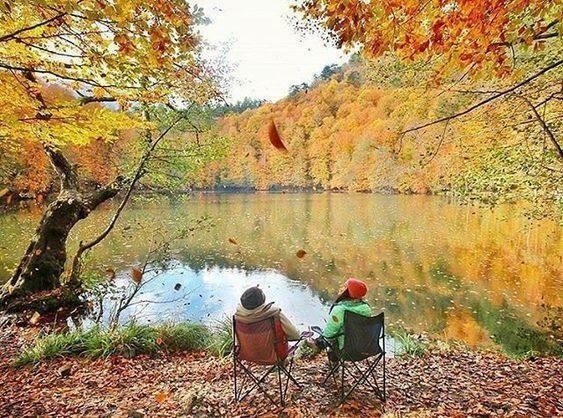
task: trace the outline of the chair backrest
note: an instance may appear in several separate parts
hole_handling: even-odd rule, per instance
[[[341,355],[344,360],[360,361],[366,358],[382,353],[383,351],[380,344],[380,339],[384,338],[384,313],[371,317],[364,316],[347,310],[344,315],[344,344]]]
[[[237,320],[233,316],[233,328],[236,339],[235,344],[235,354],[240,360],[245,360],[264,365],[271,365],[287,357],[288,349],[288,345],[287,338],[281,326],[279,319],[275,317],[268,318],[252,323],[245,323]]]

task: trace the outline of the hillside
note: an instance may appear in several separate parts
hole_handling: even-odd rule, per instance
[[[541,204],[556,201],[557,183],[562,179],[561,172],[548,168],[551,160],[556,167],[555,153],[548,149],[541,131],[524,111],[515,115],[513,102],[504,101],[467,117],[405,135],[397,134],[403,130],[454,112],[471,104],[472,97],[447,91],[447,86],[436,89],[419,82],[416,69],[394,71],[392,66],[375,68],[356,62],[318,79],[310,86],[295,86],[289,96],[276,103],[267,103],[255,109],[229,114],[218,121],[219,134],[229,139],[230,150],[226,159],[212,163],[193,180],[198,188],[248,188],[262,190],[285,188],[298,188],[405,193],[446,193],[477,198],[488,203],[526,199],[532,196]],[[267,130],[270,120],[274,120],[289,153],[278,152],[269,142]]]

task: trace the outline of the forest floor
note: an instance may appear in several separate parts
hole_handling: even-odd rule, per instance
[[[43,362],[36,366],[16,368],[11,365],[23,345],[31,339],[29,331],[10,325],[0,329],[0,417],[51,416],[55,417],[80,416],[130,417],[175,416],[275,416],[292,417],[327,416],[497,416],[563,416],[563,358],[550,357],[515,360],[494,353],[452,349],[428,351],[420,357],[406,357],[387,359],[387,401],[384,405],[371,393],[361,390],[340,408],[337,404],[337,394],[333,384],[320,385],[326,366],[322,357],[298,360],[294,367],[296,378],[305,384],[303,390],[289,392],[288,406],[283,410],[272,407],[262,395],[256,395],[239,404],[233,403],[230,359],[221,359],[204,352],[171,353],[154,357],[140,356],[131,359],[113,356],[105,359],[65,358]]]

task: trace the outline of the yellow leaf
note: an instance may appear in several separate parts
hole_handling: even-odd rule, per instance
[[[38,323],[41,316],[38,312],[34,312],[34,313],[28,322],[32,325],[36,325]]]

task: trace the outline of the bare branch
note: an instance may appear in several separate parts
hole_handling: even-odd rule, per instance
[[[12,33],[1,36],[0,37],[0,42],[4,42],[15,38],[21,33],[29,31],[46,25],[52,22],[65,16],[67,14],[65,13],[60,13],[51,18],[33,25],[18,30]]]
[[[537,110],[536,106],[525,96],[520,94],[515,94],[515,96],[519,98],[525,102],[528,106],[534,115],[539,124],[542,128],[554,146],[560,159],[563,161],[563,150],[561,146],[558,142],[553,133],[545,121],[542,117]]]
[[[559,60],[544,68],[540,71],[519,83],[497,93],[477,103],[462,111],[424,124],[419,126],[402,131],[400,135],[416,131],[437,124],[444,122],[466,115],[483,106],[501,97],[513,92],[541,76],[547,72],[563,64],[563,60]]]

